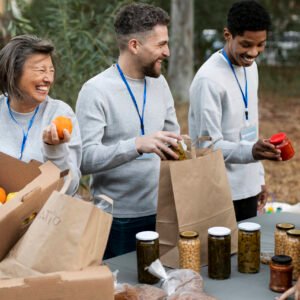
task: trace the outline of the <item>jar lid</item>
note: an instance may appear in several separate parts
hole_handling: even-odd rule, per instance
[[[208,234],[216,236],[222,236],[229,235],[231,234],[231,230],[229,228],[225,227],[210,227],[208,230]]]
[[[245,231],[255,231],[260,230],[261,227],[260,224],[255,223],[251,222],[245,222],[238,224],[238,228]]]
[[[300,229],[291,229],[287,231],[288,236],[289,235],[296,236],[298,237],[299,236],[300,238]]]
[[[180,233],[180,237],[190,239],[198,237],[200,235],[195,231],[183,231],[181,232]]]
[[[140,232],[136,234],[136,239],[138,240],[145,241],[149,241],[154,240],[159,238],[159,234],[157,232],[153,231],[142,231],[144,232]]]
[[[295,227],[295,225],[291,223],[277,223],[276,226],[276,228],[284,230],[288,230],[296,228]]]
[[[282,132],[272,135],[270,139],[269,138],[270,143],[275,144],[275,145],[280,144],[285,138],[286,140],[286,134]]]
[[[284,255],[276,255],[272,257],[272,262],[282,265],[290,264],[292,262],[292,258],[290,256]]]

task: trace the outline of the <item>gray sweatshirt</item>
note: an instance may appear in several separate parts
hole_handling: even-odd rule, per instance
[[[33,159],[42,162],[51,161],[62,170],[70,169],[73,177],[71,184],[67,192],[69,194],[74,194],[78,187],[81,174],[80,171],[80,165],[82,153],[80,132],[76,116],[69,105],[62,101],[53,99],[48,96],[39,106],[38,112],[35,117],[31,128],[29,131],[22,158],[23,161],[27,162]],[[7,98],[2,95],[0,97],[0,151],[16,158],[20,158],[20,154],[23,137],[23,131],[27,133],[28,123],[35,112],[25,113],[20,113],[12,111],[14,117],[18,123],[17,125],[10,116],[7,104]],[[70,142],[57,145],[48,145],[43,142],[42,137],[43,130],[48,126],[55,117],[60,115],[67,116],[72,119],[73,129]]]
[[[242,128],[246,126],[244,109],[245,108],[241,92],[231,69],[221,52],[216,52],[205,62],[197,72],[190,88],[189,132],[191,137],[194,141],[201,136],[211,136],[215,142],[215,148],[222,150],[224,157],[231,188],[233,200],[237,200],[246,198],[257,195],[261,191],[261,187],[264,183],[264,173],[262,163],[254,160],[252,153],[252,148],[255,141],[251,142],[241,140],[240,133]],[[246,68],[248,87],[248,95],[249,123],[256,126],[258,131],[258,74],[255,61],[251,66]],[[245,86],[245,82],[244,71],[242,67],[234,66],[237,77],[243,90]],[[256,137],[258,137],[258,132],[256,132]]]
[[[160,159],[157,155],[153,154],[142,160],[135,146],[135,138],[140,135],[140,120],[131,98],[118,72],[117,67],[114,65],[91,79],[84,84],[79,94],[76,107],[76,112],[80,127],[83,144],[83,159],[81,169],[83,174],[91,174],[91,191],[93,195],[105,194],[114,200],[113,217],[140,217],[155,214],[157,205],[157,197],[160,163]],[[145,136],[163,130],[179,133],[179,127],[176,116],[173,99],[164,76],[157,78],[146,77],[147,89],[147,94],[144,119],[145,129]],[[140,112],[142,112],[144,85],[144,80],[135,80],[126,77],[136,99]]]

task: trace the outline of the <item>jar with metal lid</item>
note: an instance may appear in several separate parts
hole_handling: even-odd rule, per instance
[[[184,232],[180,232],[180,236],[178,244],[179,252],[179,260],[180,268],[187,269],[191,269],[197,272],[200,272],[200,240],[197,232],[193,231],[182,231]]]
[[[274,235],[275,243],[275,247],[274,251],[275,255],[284,255],[285,253],[285,247],[287,236],[287,231],[295,228],[295,225],[290,223],[280,223],[276,224],[276,227]]]
[[[269,140],[271,144],[275,145],[276,148],[281,150],[281,157],[283,161],[291,159],[294,156],[295,152],[293,147],[290,141],[285,133],[281,132],[280,133],[274,134]]]
[[[231,269],[231,229],[224,227],[212,227],[208,229],[208,277],[215,279],[226,279],[230,277]]]
[[[259,224],[250,222],[239,223],[238,226],[238,271],[242,273],[255,273],[259,272],[260,266],[260,230],[261,226]]]
[[[300,275],[300,229],[292,229],[287,231],[287,238],[286,245],[285,254],[291,257],[292,258],[293,270],[293,280],[297,280]]]
[[[136,234],[136,252],[137,258],[138,280],[141,283],[145,283],[152,284],[156,283],[160,280],[146,270],[155,260],[159,258],[159,233],[152,231],[144,231]]]
[[[284,255],[276,255],[272,257],[270,265],[270,281],[269,286],[271,290],[277,292],[281,292],[281,293],[289,289],[292,285],[292,271],[293,273],[292,259],[290,256]]]

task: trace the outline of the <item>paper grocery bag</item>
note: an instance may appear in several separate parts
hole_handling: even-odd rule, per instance
[[[10,259],[14,259],[20,264],[27,268],[43,273],[62,271],[72,271],[81,269],[91,265],[100,265],[108,238],[112,221],[112,215],[98,208],[91,203],[54,191],[29,228],[26,233],[13,249],[9,255]],[[108,201],[112,201],[107,197],[102,195]]]
[[[221,150],[211,151],[213,150],[205,149],[198,158],[194,153],[193,158],[181,161],[161,161],[156,229],[159,234],[160,244],[160,259],[165,266],[176,268],[179,266],[179,254],[177,245],[180,231],[189,230],[198,231],[201,243],[201,265],[207,265],[207,229],[214,226],[224,226],[231,229],[231,253],[237,252],[237,226],[230,188],[226,172],[223,156]],[[196,152],[195,148],[192,152]]]

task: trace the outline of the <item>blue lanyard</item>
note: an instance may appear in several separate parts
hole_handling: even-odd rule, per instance
[[[246,71],[245,67],[243,67],[245,79],[245,94],[242,89],[239,81],[236,75],[236,73],[233,66],[226,53],[223,47],[222,52],[223,56],[224,56],[228,63],[233,73],[238,84],[239,88],[241,92],[245,107],[245,117],[248,122],[248,89],[247,78]]]
[[[145,135],[144,124],[144,114],[146,103],[146,79],[144,79],[144,96],[143,101],[142,114],[140,114],[136,99],[121,69],[119,65],[120,64],[116,64],[117,67],[120,75],[131,97],[133,103],[135,107],[138,114],[140,120],[141,134],[141,135]]]
[[[36,115],[39,109],[39,106],[36,108],[33,115],[29,121],[28,124],[27,132],[25,132],[25,130],[23,128],[14,117],[12,113],[8,97],[7,99],[7,104],[9,112],[11,118],[22,130],[23,134],[23,138],[21,147],[20,151],[20,155],[19,159],[21,160],[23,156],[23,154],[27,140],[29,132],[32,126]]]

